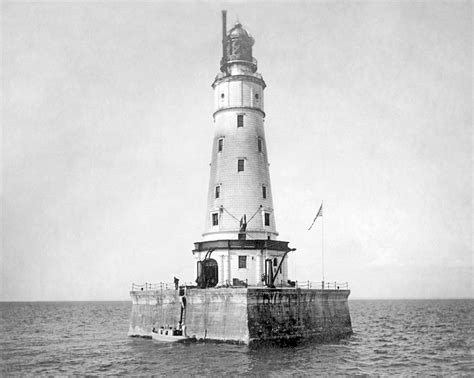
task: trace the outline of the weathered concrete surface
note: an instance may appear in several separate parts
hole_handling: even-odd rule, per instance
[[[210,289],[193,289],[187,291],[186,319],[187,335],[199,339],[207,339],[241,343],[248,344],[249,340],[247,309],[247,288],[212,288]]]
[[[249,289],[247,301],[248,312],[250,341],[283,339],[290,338],[314,338],[321,341],[342,338],[352,334],[351,322],[347,300],[350,290],[284,289],[266,289]]]
[[[186,301],[184,320],[187,335],[198,340],[202,339],[249,344],[258,341],[298,338],[314,338],[321,341],[341,338],[352,334],[351,322],[347,300],[350,290],[326,290],[283,288],[278,289],[262,288],[220,288],[202,289],[188,288],[185,295]],[[161,291],[132,291],[131,296],[133,301],[130,325],[129,336],[140,336],[149,337],[152,328],[167,325],[177,325],[180,319],[181,305],[178,290],[165,290]]]
[[[159,325],[161,326],[170,325],[176,326],[179,321],[181,306],[178,291],[167,289],[168,290],[145,291],[131,291],[132,305],[132,310],[128,336],[134,336],[151,337],[151,331],[154,326]]]

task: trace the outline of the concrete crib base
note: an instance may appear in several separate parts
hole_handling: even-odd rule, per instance
[[[299,339],[314,339],[318,341],[325,341],[343,338],[352,334],[351,320],[348,305],[349,290],[331,290],[280,288],[212,288],[206,289],[186,288],[182,299],[179,294],[180,290],[164,290],[132,291],[132,311],[128,336],[150,337],[152,328],[170,325],[177,326],[182,312],[187,335],[194,339],[247,344],[270,341],[287,341]]]

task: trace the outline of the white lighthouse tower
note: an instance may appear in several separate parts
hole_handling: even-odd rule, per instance
[[[193,253],[197,261],[198,284],[202,287],[225,286],[284,286],[288,284],[286,255],[291,250],[286,242],[277,240],[278,234],[276,228],[264,127],[264,90],[266,85],[261,75],[257,71],[257,62],[252,53],[254,40],[239,22],[228,33],[226,25],[226,12],[222,11],[223,38],[222,43],[222,57],[220,71],[212,85],[215,101],[214,126],[207,207],[203,240],[196,243]]]

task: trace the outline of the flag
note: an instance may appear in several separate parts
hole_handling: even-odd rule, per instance
[[[323,203],[321,203],[320,207],[311,225],[308,229],[309,231],[312,228],[315,222],[318,217],[322,217],[323,215]]]

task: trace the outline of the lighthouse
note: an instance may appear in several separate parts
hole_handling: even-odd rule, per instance
[[[293,251],[288,242],[279,240],[276,225],[265,132],[264,92],[266,85],[258,71],[257,62],[253,55],[254,39],[239,22],[227,31],[226,11],[222,11],[222,58],[220,62],[220,71],[212,84],[215,106],[212,117],[213,136],[212,141],[208,195],[201,240],[194,243],[193,255],[196,266],[196,282],[180,284],[176,277],[172,283],[131,285],[132,308],[129,335],[178,340],[175,336],[181,339],[208,340],[248,344],[265,341],[275,342],[313,338],[321,341],[337,339],[351,335],[352,329],[348,303],[349,290],[347,283],[300,282],[288,280],[288,254]]]
[[[196,242],[193,252],[197,265],[197,282],[202,287],[227,286],[288,286],[288,273],[287,254],[292,250],[288,246],[288,242],[278,240],[270,177],[267,144],[265,133],[264,92],[266,85],[261,74],[257,72],[257,61],[253,56],[254,40],[247,30],[238,22],[227,32],[226,11],[222,11],[222,58],[220,62],[220,71],[211,86],[214,92],[213,134],[208,194],[202,241]]]

